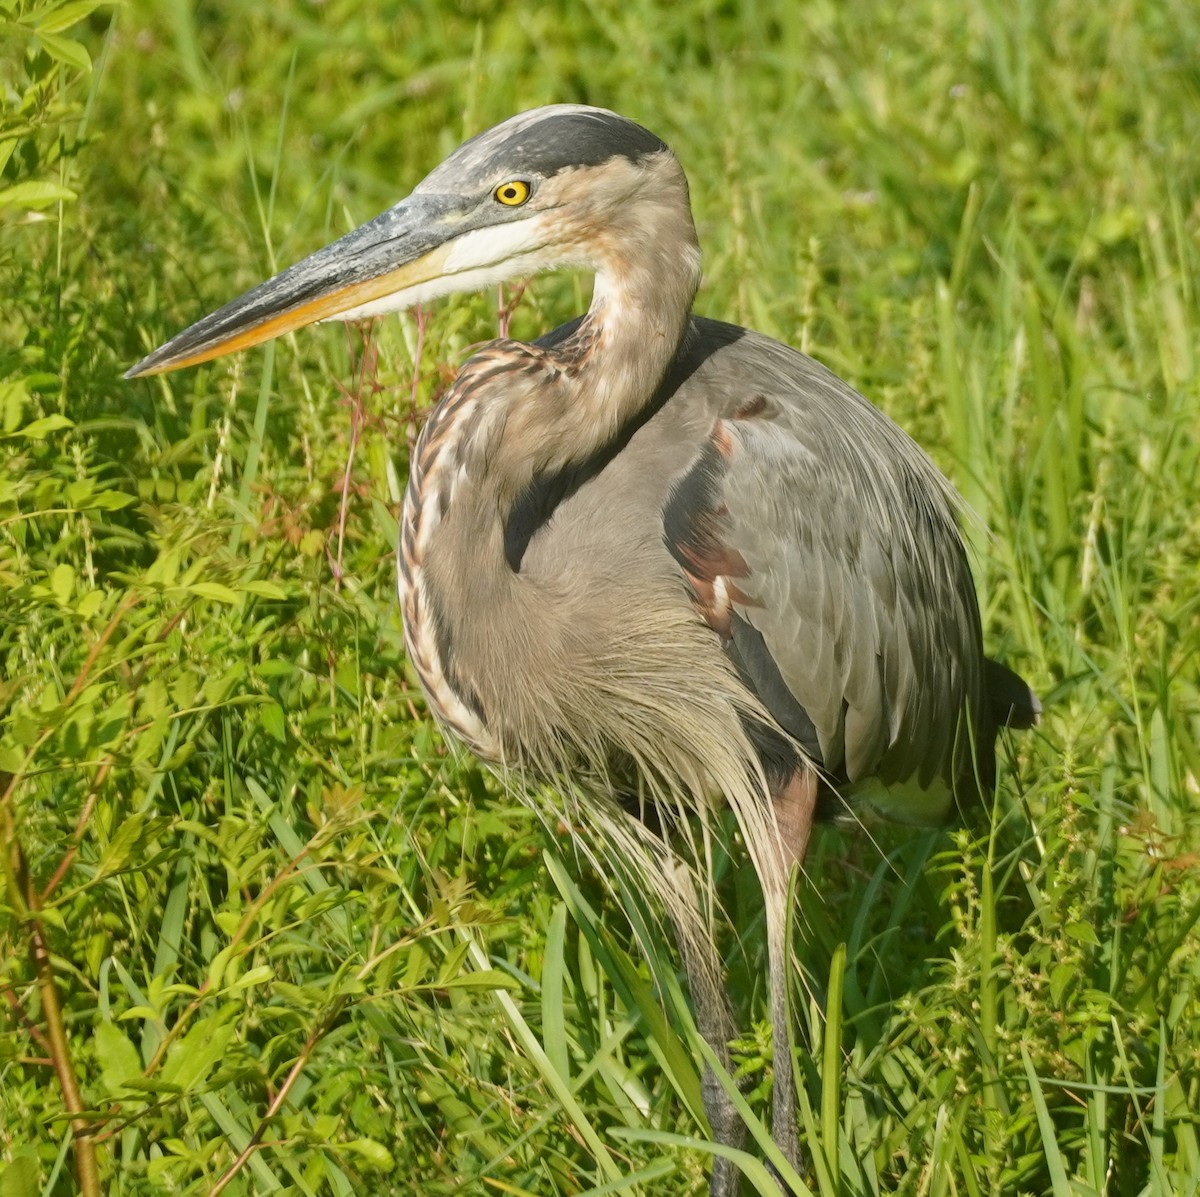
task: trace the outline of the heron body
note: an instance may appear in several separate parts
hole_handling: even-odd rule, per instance
[[[690,314],[701,271],[685,177],[676,158],[654,134],[608,111],[563,105],[526,112],[469,141],[393,209],[191,327],[129,373],[176,369],[319,319],[355,318],[558,266],[589,267],[597,278],[588,314],[532,344],[498,339],[470,358],[427,422],[411,462],[397,558],[408,654],[442,723],[487,761],[582,787],[602,805],[609,830],[656,884],[675,922],[705,1031],[721,1052],[732,1030],[711,929],[697,931],[699,861],[670,836],[612,818],[613,799],[640,810],[661,801],[699,818],[723,801],[732,806],[766,895],[774,1032],[787,1043],[785,902],[790,869],[802,859],[814,817],[867,805],[906,822],[934,822],[993,784],[997,728],[1032,723],[1038,704],[1021,679],[983,656],[979,615],[951,489],[921,450],[890,420],[820,364],[775,340]],[[800,1162],[790,1067],[777,1067],[773,1134],[793,1163]],[[710,1077],[705,1098],[718,1136],[736,1142],[740,1122]],[[719,1164],[712,1183],[718,1197],[736,1193],[736,1174]]]

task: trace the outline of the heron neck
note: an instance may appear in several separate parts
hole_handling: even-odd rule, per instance
[[[603,263],[596,273],[592,302],[576,336],[584,342],[585,352],[576,356],[577,382],[576,404],[587,414],[609,412],[619,423],[650,401],[682,342],[699,279],[700,259],[694,240],[681,244],[674,238],[665,243],[678,245],[678,252],[649,252],[639,259],[627,251]]]
[[[529,350],[541,368],[532,369],[508,390],[501,452],[508,500],[513,501],[538,479],[563,473],[596,458],[628,434],[628,429],[648,414],[662,381],[683,340],[700,275],[700,256],[686,202],[639,214],[639,237],[635,240],[614,229],[609,243],[619,247],[597,261],[593,298],[588,312],[572,333],[547,351]]]

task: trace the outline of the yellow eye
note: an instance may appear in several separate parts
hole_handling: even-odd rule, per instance
[[[511,180],[497,186],[494,191],[494,198],[502,204],[513,207],[522,205],[529,199],[531,192],[530,184],[521,180]]]

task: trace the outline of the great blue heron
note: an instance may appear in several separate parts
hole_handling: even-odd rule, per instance
[[[400,534],[399,583],[408,652],[440,721],[485,760],[585,788],[612,839],[656,886],[676,927],[702,1029],[724,1061],[733,1028],[711,924],[702,832],[688,831],[722,798],[732,809],[764,892],[776,1057],[771,1134],[793,1165],[800,1161],[787,1015],[786,893],[817,814],[868,806],[906,822],[933,823],[993,784],[997,728],[1032,724],[1038,703],[1021,678],[983,656],[978,607],[949,485],[907,435],[829,370],[791,348],[741,328],[690,315],[701,266],[684,173],[668,146],[640,125],[603,109],[562,104],[522,113],[468,141],[393,208],[188,328],[128,371],[129,378],[189,366],[323,319],[356,319],[558,267],[585,267],[596,274],[589,312],[531,345],[500,338],[473,355],[428,419],[412,460]],[[717,1137],[735,1144],[742,1127],[726,1090],[706,1071],[705,1101]],[[719,1160],[711,1184],[715,1197],[735,1194],[738,1175]],[[648,820],[614,814],[616,803]]]

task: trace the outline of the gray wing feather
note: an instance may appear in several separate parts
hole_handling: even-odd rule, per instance
[[[716,354],[693,384],[725,388],[744,405],[748,384],[756,393],[752,419],[727,412],[721,426],[729,448],[722,488],[724,534],[749,567],[748,577],[738,579],[735,611],[759,633],[792,695],[813,722],[826,764],[853,782],[869,778],[927,786],[938,777],[954,785],[970,770],[963,718],[978,719],[982,666],[979,619],[971,576],[957,527],[954,494],[924,453],[878,410],[819,364],[775,342],[750,334]]]

